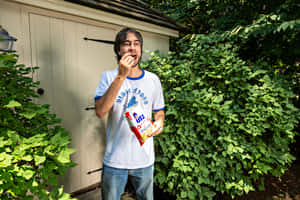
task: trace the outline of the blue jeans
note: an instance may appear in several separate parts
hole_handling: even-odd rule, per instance
[[[119,200],[124,191],[128,178],[131,183],[135,189],[136,193],[137,200],[153,200],[153,176],[154,166],[152,165],[148,167],[144,168],[136,169],[122,169],[114,168],[104,165],[103,165],[101,185],[102,195],[102,200]]]

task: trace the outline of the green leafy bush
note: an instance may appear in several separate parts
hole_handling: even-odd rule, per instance
[[[251,0],[237,0],[225,1],[203,0],[143,0],[151,6],[172,17],[177,21],[187,26],[187,29],[181,32],[179,36],[184,37],[186,33],[224,33],[229,32],[228,37],[235,41],[235,45],[239,47],[239,56],[245,60],[251,60],[251,62],[257,62],[257,60],[263,60],[269,64],[268,67],[273,69],[274,73],[280,73],[288,76],[293,88],[294,93],[299,97],[300,85],[300,18],[300,4],[294,0],[275,0],[271,1]],[[173,51],[180,52],[182,48],[171,42],[171,47]],[[300,103],[299,98],[293,102],[300,109]]]
[[[299,110],[290,102],[294,95],[287,80],[279,73],[275,74],[267,70],[267,63],[260,61],[253,63],[248,63],[239,57],[237,46],[227,40],[225,35],[210,34],[208,35],[188,35],[177,43],[181,50],[179,53],[169,53],[168,57],[161,57],[157,54],[152,54],[152,60],[144,63],[142,67],[154,72],[160,77],[163,86],[166,104],[166,120],[163,134],[159,135],[155,140],[157,154],[156,161],[155,183],[168,192],[174,195],[179,199],[212,199],[218,192],[235,196],[244,194],[259,188],[263,188],[263,175],[270,174],[277,176],[282,175],[294,159],[290,152],[289,146],[294,140],[296,133],[293,131],[299,120]]]
[[[288,77],[288,78],[292,84],[293,91],[298,97],[293,103],[300,109],[300,103],[299,99],[300,91],[300,46],[299,48],[300,40],[300,14],[299,10],[300,6],[296,1],[291,0],[287,0],[274,7],[271,12],[258,15],[249,25],[237,25],[231,32],[230,37],[235,40],[235,44],[239,46],[239,53],[242,58],[254,62],[258,60],[263,60],[268,63],[268,67],[274,71],[274,73],[280,73]],[[275,6],[271,4],[267,6]]]
[[[39,83],[33,81],[30,75],[34,69],[17,64],[17,56],[13,54],[0,54],[0,200],[7,200],[12,199],[17,200],[21,199],[28,200],[38,197],[41,200],[56,199],[54,200],[65,199],[63,200],[71,199],[69,194],[64,193],[61,187],[56,187],[58,184],[58,177],[63,175],[68,167],[74,166],[69,157],[75,151],[66,147],[70,142],[70,138],[67,131],[59,125],[60,121],[54,114],[49,113],[49,105],[42,105],[36,104],[33,100],[37,97],[35,89]]]

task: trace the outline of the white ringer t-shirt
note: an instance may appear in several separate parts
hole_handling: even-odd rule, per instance
[[[108,166],[116,168],[130,169],[134,169],[148,167],[154,163],[154,156],[153,137],[146,140],[145,144],[141,147],[135,135],[130,129],[129,125],[124,115],[124,113],[131,98],[134,97],[144,111],[147,117],[152,118],[152,111],[164,110],[164,102],[161,84],[159,78],[153,73],[143,70],[142,76],[135,78],[127,77],[123,83],[111,110],[109,112],[106,134],[106,148],[103,163]],[[106,92],[117,75],[118,69],[104,72],[100,79],[100,81],[94,96],[95,100],[101,98]],[[145,152],[151,152],[148,154]]]

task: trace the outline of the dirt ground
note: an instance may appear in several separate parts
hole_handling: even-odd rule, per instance
[[[293,163],[287,172],[279,178],[273,177],[271,176],[265,177],[265,191],[260,191],[250,192],[246,195],[241,196],[234,199],[229,198],[231,197],[226,197],[222,195],[217,195],[213,200],[300,200],[300,160]],[[154,200],[175,200],[176,198],[168,196],[167,194],[158,192],[155,196]]]
[[[230,197],[219,194],[215,196],[214,200],[300,200],[300,136],[299,134],[297,141],[292,148],[293,156],[294,154],[297,159],[291,166],[286,173],[279,178],[273,177],[271,176],[265,177],[265,191],[260,191],[250,192],[249,194],[238,197],[231,199]],[[160,189],[158,187],[154,187],[154,200],[176,200],[176,197],[172,196],[164,192]],[[134,200],[136,199],[134,194],[132,186],[130,184],[126,186],[126,191],[121,198],[121,200]],[[86,198],[86,196],[78,199],[91,200],[91,198]],[[99,197],[100,195],[100,190],[96,190]]]
[[[265,177],[265,191],[260,191],[250,192],[246,195],[245,195],[231,199],[231,197],[220,194],[215,196],[214,200],[300,200],[300,134],[296,138],[296,142],[291,146],[291,153],[295,156],[296,160],[285,173],[279,178],[274,177],[270,176]],[[176,200],[176,197],[170,195],[164,192],[160,189],[158,187],[154,187],[154,200]],[[128,193],[127,191],[120,200],[136,200],[130,189]],[[298,132],[300,132],[300,125],[298,129]]]
[[[279,178],[273,177],[266,177],[265,180],[265,191],[263,191],[249,192],[249,194],[233,199],[236,200],[300,200],[300,161],[298,161],[293,164],[286,173]]]
[[[233,200],[300,200],[300,161],[294,162],[287,172],[279,178],[274,177],[270,176],[265,178],[265,190],[261,191],[249,192],[249,194],[238,197]],[[165,193],[164,193],[157,188],[156,187],[154,191],[155,195],[154,200],[174,200],[177,198],[172,197]],[[135,200],[134,195],[127,192],[123,195],[122,200]],[[232,200],[230,197],[226,197],[219,194],[214,200]]]
[[[236,200],[300,200],[300,134],[296,138],[296,142],[291,146],[291,150],[292,154],[296,157],[296,160],[287,171],[287,172],[279,178],[274,177],[270,176],[265,178],[265,191],[260,191],[250,192],[249,194],[233,199]],[[300,127],[299,125],[298,132],[300,131]],[[221,199],[224,200],[226,199]]]

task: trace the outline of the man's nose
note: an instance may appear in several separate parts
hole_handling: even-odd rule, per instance
[[[131,49],[135,48],[135,44],[133,43],[130,44],[130,49]]]

